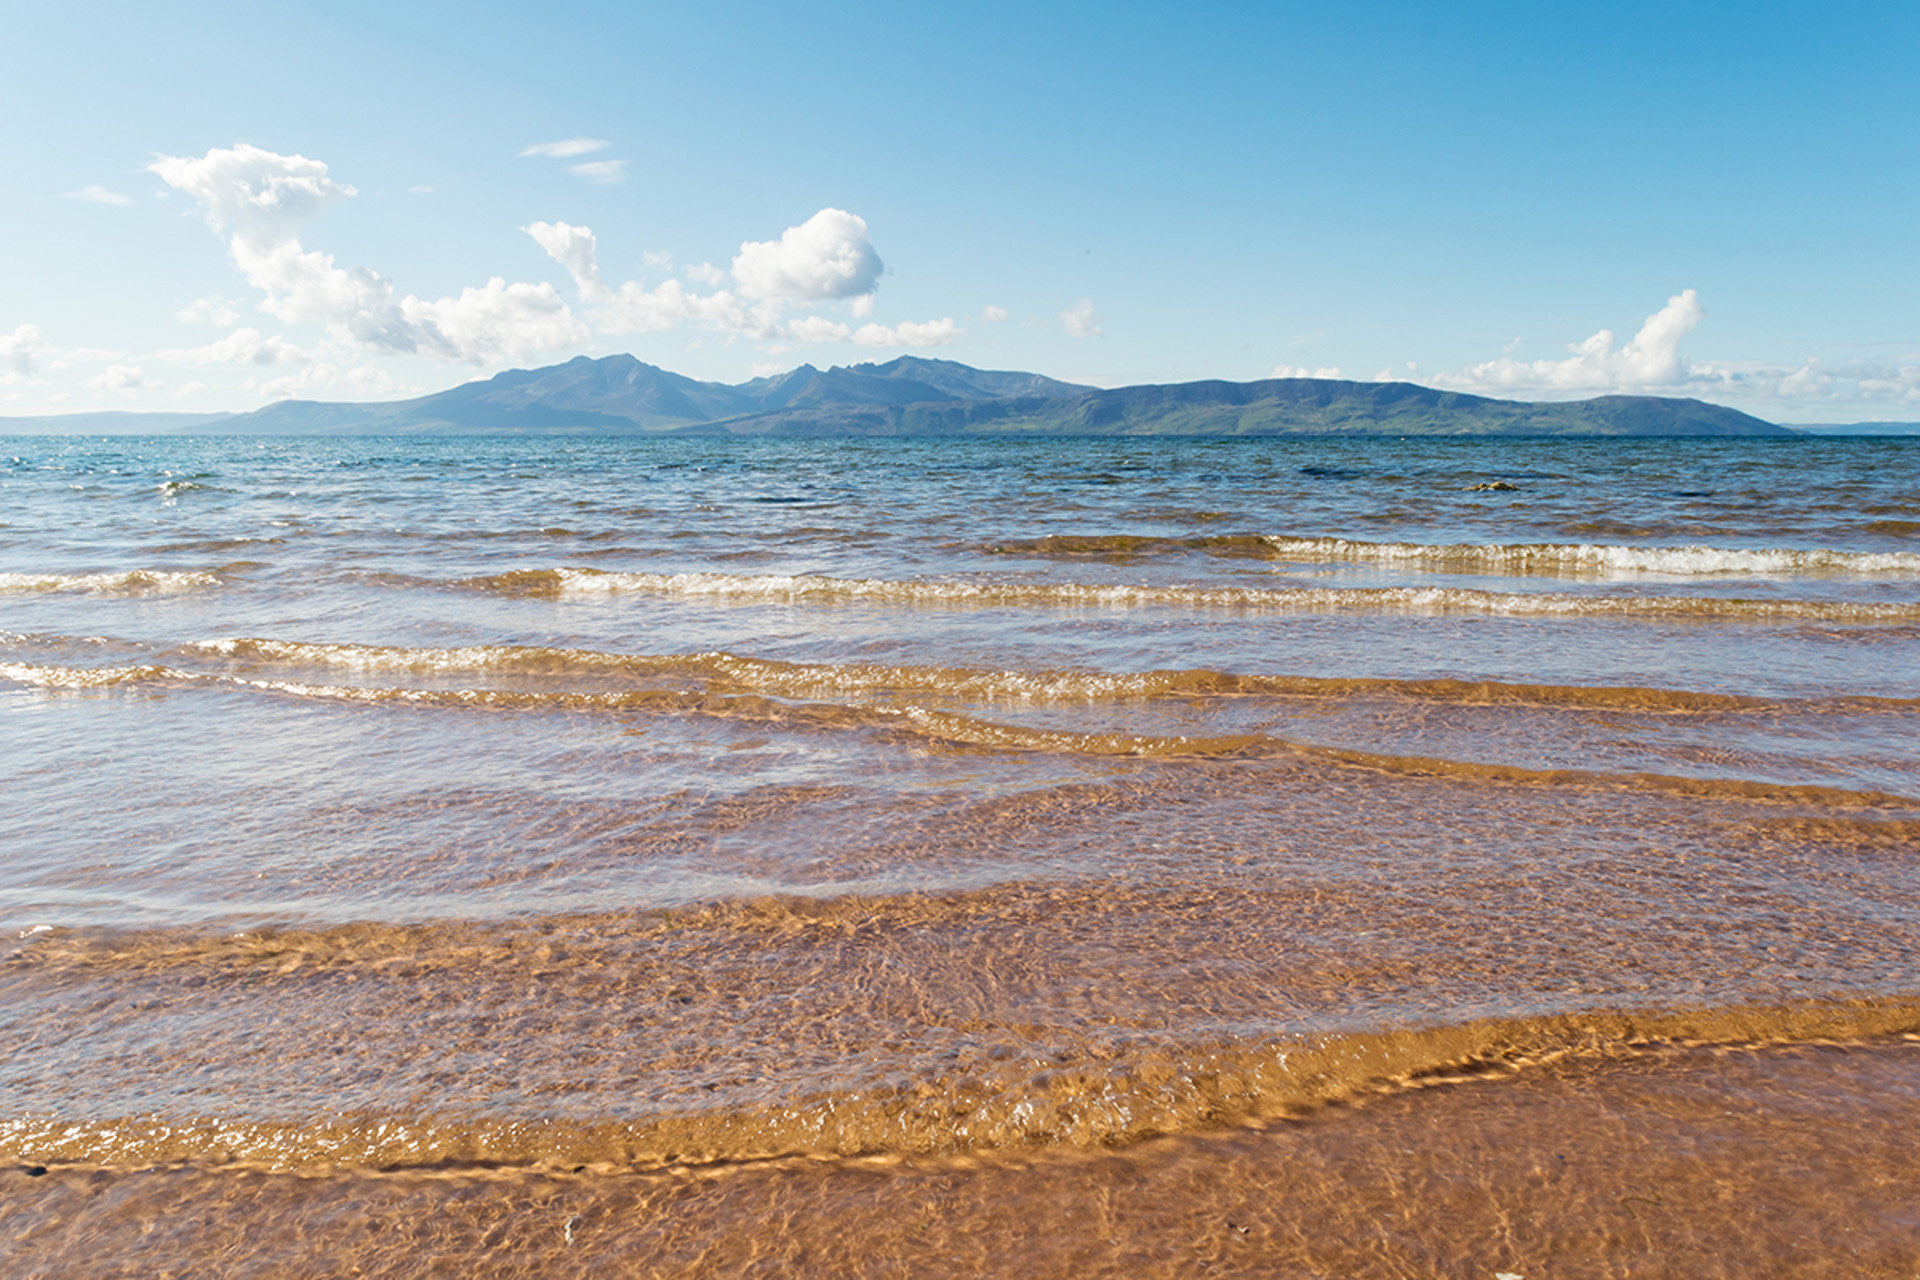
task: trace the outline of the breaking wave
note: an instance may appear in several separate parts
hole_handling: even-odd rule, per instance
[[[777,603],[794,601],[946,607],[1155,608],[1209,608],[1308,613],[1351,612],[1429,615],[1458,614],[1522,617],[1604,617],[1781,620],[1869,623],[1920,621],[1920,602],[1882,602],[1683,596],[1628,596],[1494,591],[1442,587],[1322,588],[1201,587],[952,580],[847,579],[818,575],[746,575],[708,572],[663,574],[561,568],[528,570],[461,579],[450,584],[459,588],[520,597],[635,594]]]

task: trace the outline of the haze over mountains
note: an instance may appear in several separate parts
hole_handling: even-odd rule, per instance
[[[689,379],[622,354],[529,370],[514,370],[413,400],[368,404],[286,400],[247,414],[79,414],[68,418],[0,419],[0,431],[147,431],[286,435],[411,433],[698,434],[805,436],[1106,435],[1434,435],[1787,436],[1795,433],[1742,412],[1692,399],[1615,395],[1574,402],[1505,401],[1402,383],[1296,378],[1241,382],[1210,381],[1099,390],[1028,373],[985,371],[954,362],[915,357],[823,370],[808,364],[779,375],[731,385]]]

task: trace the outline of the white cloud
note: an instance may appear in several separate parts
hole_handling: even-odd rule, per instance
[[[856,345],[880,347],[902,346],[917,347],[928,347],[952,343],[962,331],[950,317],[925,323],[903,322],[895,326],[865,325],[853,333],[852,340]]]
[[[521,157],[538,156],[565,158],[591,153],[608,148],[612,144],[605,140],[586,137],[576,137],[571,139],[529,145],[518,153]]]
[[[732,274],[741,292],[748,297],[806,303],[853,298],[874,292],[885,267],[868,239],[868,226],[859,216],[834,208],[824,208],[799,226],[789,227],[777,241],[744,242],[732,265]]]
[[[1819,360],[1815,359],[1781,378],[1776,388],[1776,394],[1786,398],[1817,398],[1829,394],[1835,380],[1821,369]]]
[[[217,232],[232,227],[236,236],[268,245],[291,238],[295,230],[327,204],[357,195],[355,188],[332,181],[326,164],[297,155],[285,156],[243,143],[231,149],[211,149],[203,158],[163,157],[147,167],[169,185],[200,200],[209,223]]]
[[[963,331],[952,319],[853,326],[825,316],[809,315],[782,322],[782,311],[797,303],[843,301],[856,321],[872,313],[874,287],[883,268],[868,239],[866,222],[844,211],[826,208],[800,226],[789,228],[778,241],[745,242],[732,270],[738,293],[719,287],[727,275],[706,262],[684,269],[683,276],[713,288],[713,293],[696,292],[680,279],[670,278],[651,288],[637,279],[613,287],[599,273],[596,238],[590,228],[561,222],[533,222],[522,229],[568,271],[596,328],[607,335],[660,332],[686,325],[758,340],[803,344],[846,343],[874,347],[928,347],[950,343]],[[647,266],[670,266],[672,259],[663,254],[649,254]]]
[[[725,290],[706,295],[691,293],[678,279],[669,279],[651,291],[637,280],[610,289],[601,278],[597,263],[597,242],[591,228],[562,223],[535,222],[523,229],[552,257],[570,272],[599,329],[613,335],[670,330],[683,324],[770,338],[778,333],[778,306],[750,306]]]
[[[146,380],[139,367],[123,364],[115,364],[88,384],[95,389],[130,393],[138,390],[160,387],[163,383]]]
[[[1077,339],[1101,335],[1100,321],[1102,317],[1096,315],[1094,305],[1090,299],[1084,298],[1061,312],[1059,317],[1066,332]]]
[[[1858,385],[1862,393],[1870,398],[1891,400],[1900,403],[1920,403],[1920,362],[1909,362],[1888,368],[1875,370],[1859,379]]]
[[[122,353],[113,350],[96,348],[69,348],[52,355],[49,366],[54,369],[65,369],[76,365],[104,363],[119,360]]]
[[[266,295],[261,308],[286,323],[323,323],[336,338],[379,352],[421,354],[478,364],[572,344],[587,337],[550,285],[508,284],[496,278],[480,289],[468,288],[457,297],[425,301],[410,295],[395,301],[392,283],[368,269],[338,267],[331,254],[304,249],[295,232],[327,204],[354,196],[354,188],[332,181],[324,163],[241,144],[231,149],[212,149],[201,158],[163,157],[148,167],[168,184],[199,199],[214,230],[228,234],[231,256],[247,280]]]
[[[624,181],[627,160],[621,159],[609,160],[583,163],[570,166],[568,172],[600,186]]]
[[[981,315],[983,320],[989,323],[1000,323],[1006,321],[1009,317],[1009,312],[1001,307],[989,305],[983,309]]]
[[[807,316],[789,322],[785,329],[786,336],[797,342],[809,344],[845,342],[853,335],[849,325],[818,316]]]
[[[209,365],[232,364],[250,364],[266,366],[304,363],[312,358],[307,353],[279,336],[263,337],[259,330],[250,327],[240,329],[210,344],[197,348],[168,350],[155,353],[155,358],[177,364]]]
[[[89,185],[69,194],[69,198],[96,203],[119,206],[126,206],[132,203],[128,196],[96,185]]]
[[[669,271],[673,270],[674,260],[671,254],[657,251],[647,251],[642,254],[642,266],[650,270]],[[719,283],[716,279],[713,283]]]
[[[1341,379],[1344,375],[1339,367],[1322,367],[1310,369],[1306,367],[1282,364],[1276,366],[1270,376],[1276,379],[1310,378],[1319,379]]]
[[[236,304],[218,296],[209,296],[197,300],[176,312],[177,319],[189,323],[202,323],[225,328],[235,323],[239,315]]]
[[[1537,391],[1622,391],[1675,387],[1689,380],[1689,368],[1678,352],[1679,341],[1696,327],[1705,313],[1693,289],[1672,296],[1664,307],[1649,317],[1632,340],[1620,347],[1612,330],[1602,329],[1581,343],[1568,345],[1572,355],[1561,360],[1516,361],[1509,355],[1432,379],[1435,385],[1478,392]]]
[[[770,303],[750,304],[725,290],[705,295],[690,292],[678,279],[670,279],[650,291],[637,281],[626,282],[610,294],[594,314],[603,330],[616,334],[665,331],[687,322],[708,329],[759,338],[779,337],[778,306]]]
[[[433,185],[412,185],[408,189],[410,194],[422,195],[434,193],[436,189]]]
[[[11,335],[0,335],[0,385],[18,385],[33,380],[37,372],[37,360],[52,353],[52,349],[45,344],[36,325],[23,324],[16,327]]]
[[[586,327],[574,318],[551,284],[508,283],[495,276],[483,288],[465,287],[459,296],[427,302],[409,296],[400,303],[401,314],[418,335],[421,348],[449,358],[477,363],[519,360],[536,353],[585,342],[590,335]]]
[[[596,240],[590,228],[559,222],[548,223],[536,221],[522,228],[553,259],[568,270],[584,298],[591,299],[602,295],[606,292],[598,274]]]

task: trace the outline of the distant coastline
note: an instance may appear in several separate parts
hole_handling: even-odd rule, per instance
[[[1022,372],[986,371],[955,362],[917,358],[820,370],[811,365],[739,384],[700,382],[619,354],[530,370],[514,370],[416,399],[375,404],[285,400],[246,414],[104,412],[0,418],[0,434],[220,434],[286,436],[397,434],[697,435],[812,437],[1235,436],[1688,437],[1789,437],[1797,435],[1900,435],[1920,433],[1920,423],[1874,423],[1789,427],[1696,399],[1612,394],[1582,401],[1526,402],[1448,392],[1409,383],[1287,378],[1244,382],[1206,381],[1099,389]]]

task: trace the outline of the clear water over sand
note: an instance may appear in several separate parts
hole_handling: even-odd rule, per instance
[[[1920,1262],[1912,1132],[1920,1100],[1920,446],[1888,440],[1492,442],[6,440],[0,456],[0,759],[0,1252],[9,1274],[606,1274],[1006,1274],[1909,1275]]]

